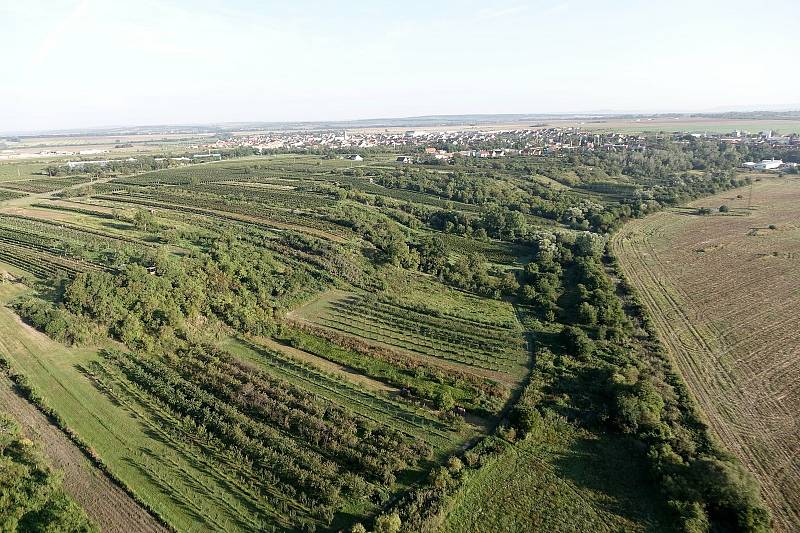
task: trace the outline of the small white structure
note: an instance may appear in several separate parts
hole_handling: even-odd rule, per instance
[[[349,154],[351,155],[346,155],[344,158],[348,160],[355,161],[363,161],[363,157],[358,154]]]
[[[95,165],[103,167],[107,165],[112,161],[108,160],[92,160],[90,161],[67,161],[67,165],[70,169],[83,168],[89,165]]]
[[[395,161],[401,163],[405,164],[409,164],[413,162],[412,158],[408,156],[398,156]]]
[[[783,162],[782,160],[770,159],[769,160],[765,159],[760,162],[755,164],[753,168],[759,170],[767,170],[776,169],[782,166]]]

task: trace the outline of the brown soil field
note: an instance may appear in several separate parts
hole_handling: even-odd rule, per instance
[[[64,472],[64,488],[68,494],[84,508],[92,520],[105,532],[116,532],[123,533],[132,531],[153,533],[168,531],[107,476],[90,462],[81,451],[62,431],[55,426],[34,406],[14,392],[13,383],[4,375],[0,375],[0,404],[2,411],[8,413],[20,423],[26,435],[40,446],[48,462],[55,468]]]
[[[628,223],[612,238],[612,248],[628,281],[637,289],[654,322],[657,331],[716,436],[758,477],[778,531],[800,531],[800,344],[800,178],[774,178],[758,181],[752,186],[696,201],[685,208],[662,212]],[[728,214],[697,215],[700,206],[717,208],[726,203],[731,209]]]

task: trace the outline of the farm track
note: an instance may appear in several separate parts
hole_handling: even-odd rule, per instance
[[[371,390],[396,394],[399,393],[399,389],[368,377],[352,369],[299,349],[279,343],[273,339],[265,337],[252,338],[253,342],[274,351],[280,352],[286,355],[317,367],[323,371],[335,374],[349,381],[351,381]]]
[[[39,444],[49,462],[54,468],[64,471],[64,490],[83,507],[94,522],[99,525],[103,532],[163,532],[167,530],[101,471],[89,462],[78,447],[29,402],[15,393],[12,382],[5,376],[0,376],[0,402],[3,410],[15,418],[22,426],[26,435]]]
[[[800,275],[800,215],[795,208],[800,202],[800,181],[765,180],[754,187],[754,200],[760,205],[747,211],[744,200],[737,200],[730,192],[697,202],[695,206],[729,204],[738,216],[697,217],[675,212],[664,212],[628,224],[612,239],[612,248],[619,259],[623,273],[639,293],[652,318],[660,338],[677,365],[715,434],[760,479],[763,496],[772,510],[777,530],[792,531],[800,529],[800,444],[797,439],[800,402],[800,295],[796,281]],[[778,229],[754,234],[753,228],[764,228],[773,223]]]
[[[41,445],[42,451],[54,468],[64,471],[64,488],[86,511],[104,532],[160,532],[167,531],[164,527],[104,473],[92,464],[78,447],[57,427],[50,422],[37,408],[15,392],[14,385],[8,377],[0,374],[0,403],[3,411],[9,413],[19,422],[28,436]],[[0,353],[9,354],[14,347],[14,343],[0,335]],[[0,313],[12,314],[9,310],[2,308]]]

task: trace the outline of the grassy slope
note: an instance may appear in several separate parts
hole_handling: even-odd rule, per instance
[[[479,321],[488,320],[506,325],[517,327],[518,323],[512,305],[507,302],[479,297],[442,284],[432,277],[413,273],[394,268],[390,268],[385,271],[387,286],[387,293],[403,301],[408,305],[423,305],[447,314]]]

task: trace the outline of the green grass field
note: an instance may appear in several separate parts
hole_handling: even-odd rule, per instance
[[[401,299],[411,305],[417,305],[434,310],[444,315],[448,315],[469,320],[486,321],[512,328],[518,328],[519,325],[512,305],[504,301],[484,298],[444,285],[431,277],[392,268],[385,271],[386,287],[386,292],[388,296]]]
[[[12,181],[39,178],[43,177],[41,173],[43,169],[47,166],[47,162],[43,161],[29,162],[31,161],[14,161],[12,162],[4,162],[0,163],[0,183],[7,181]]]
[[[605,532],[632,531],[672,531],[667,510],[656,505],[658,497],[652,483],[647,477],[642,452],[633,449],[620,438],[605,435],[600,437],[576,430],[563,422],[553,421],[545,437],[533,438],[508,446],[478,470],[470,470],[463,486],[452,498],[451,503],[436,530],[445,533],[484,533],[488,523],[496,533],[521,533],[531,531],[582,531]]]

